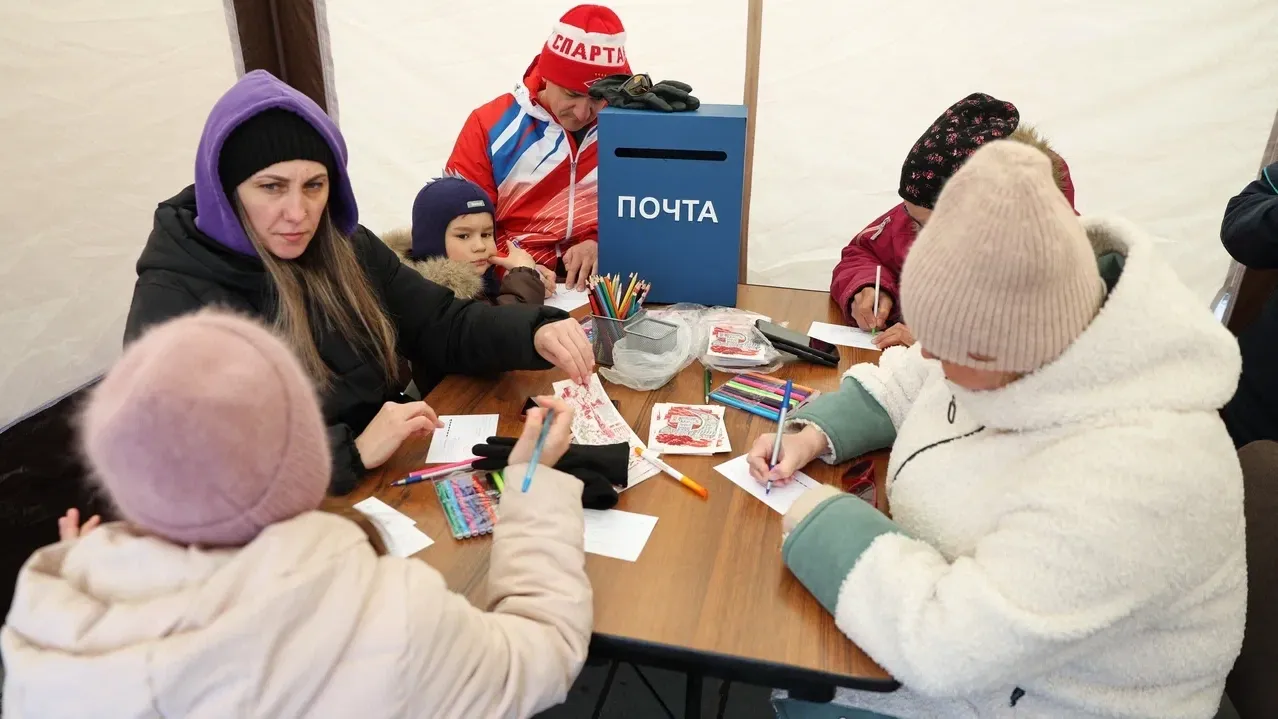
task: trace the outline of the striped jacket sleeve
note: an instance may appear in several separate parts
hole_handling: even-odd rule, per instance
[[[481,107],[470,114],[459,135],[445,167],[445,174],[462,177],[473,182],[485,190],[494,204],[498,203],[497,187],[493,172],[489,149],[488,132],[480,116]]]

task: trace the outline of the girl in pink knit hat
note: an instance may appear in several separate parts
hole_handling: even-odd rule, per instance
[[[6,674],[1,714],[12,719],[96,716],[133,717],[527,717],[563,700],[585,659],[592,622],[591,590],[584,571],[582,483],[553,468],[570,443],[572,410],[552,397],[538,400],[556,413],[529,490],[504,492],[488,572],[491,611],[482,611],[448,590],[440,574],[423,561],[378,555],[362,530],[346,518],[318,510],[329,484],[330,447],[313,383],[285,345],[264,327],[247,319],[207,310],[156,325],[130,346],[92,395],[81,421],[81,440],[91,471],[124,521],[75,527],[77,516],[63,518],[64,541],[37,551],[22,568],[0,644]],[[511,476],[523,476],[545,414],[534,408],[509,460]]]

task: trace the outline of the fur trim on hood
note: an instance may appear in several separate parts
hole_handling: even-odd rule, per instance
[[[410,256],[412,242],[410,230],[401,228],[386,232],[382,239],[401,259],[404,264],[421,274],[424,278],[450,290],[458,297],[468,299],[481,297],[483,293],[483,278],[475,274],[470,267],[442,256],[421,260],[413,260]]]

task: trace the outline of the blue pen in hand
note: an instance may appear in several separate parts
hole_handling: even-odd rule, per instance
[[[778,423],[771,460],[769,464],[769,470],[774,469],[778,462],[782,441],[784,423],[788,412],[793,386],[793,381],[788,379],[785,386],[778,418]],[[772,480],[770,475],[765,486],[765,495],[769,495],[772,485]]]
[[[534,473],[542,452],[544,446],[547,439],[549,430],[554,418],[554,410],[548,411],[543,419],[543,424],[539,436],[532,453],[521,488],[522,493],[528,491]]]

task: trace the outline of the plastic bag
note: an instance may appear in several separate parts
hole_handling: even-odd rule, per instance
[[[766,315],[732,308],[715,307],[702,311],[700,319],[705,340],[699,347],[698,355],[702,364],[711,369],[731,373],[747,370],[766,374],[779,369],[784,362],[784,357],[755,326],[756,319],[771,320]]]
[[[675,325],[676,340],[673,348],[665,352],[655,353],[634,349],[632,345],[639,344],[627,336],[618,340],[612,350],[613,368],[601,367],[597,370],[601,376],[610,382],[641,391],[650,391],[663,386],[684,369],[698,356],[698,349],[705,342],[699,320],[700,314],[704,308],[698,305],[683,304],[646,312],[648,317]]]

